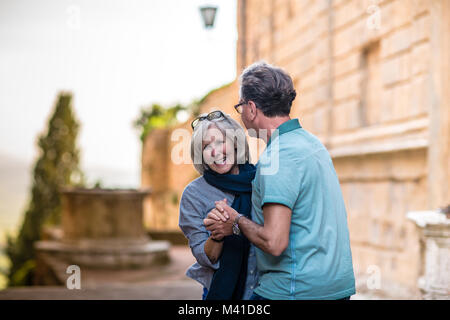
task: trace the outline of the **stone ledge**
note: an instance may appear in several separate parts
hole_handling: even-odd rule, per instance
[[[388,142],[384,143],[371,143],[373,144],[362,143],[354,145],[342,147],[331,148],[329,152],[332,158],[340,158],[347,157],[362,156],[372,154],[390,153],[408,150],[423,149],[428,147],[428,140],[423,138],[417,138],[415,139]]]
[[[450,219],[447,218],[445,214],[435,211],[413,211],[407,213],[407,218],[411,220],[416,223],[419,227],[423,228],[429,225],[431,226],[436,225],[444,225],[449,226],[450,224]]]
[[[114,242],[115,245],[102,241],[100,244],[94,241],[84,242],[82,246],[76,242],[72,243],[52,241],[39,241],[34,245],[38,253],[45,259],[49,257],[53,257],[71,264],[93,268],[121,269],[126,268],[139,268],[157,264],[163,264],[168,262],[168,252],[170,248],[170,243],[166,241],[153,241],[145,243],[135,244]]]
[[[168,241],[173,245],[188,245],[188,241],[187,239],[181,231],[169,230],[154,230],[150,229],[146,231],[148,232],[147,233],[152,240],[164,240]]]
[[[330,144],[334,146],[349,144],[352,144],[356,142],[365,142],[391,136],[401,136],[413,132],[422,131],[427,129],[429,125],[429,119],[426,117],[418,119],[412,120],[403,123],[390,125],[381,125],[362,128],[357,132],[345,134],[337,135],[331,139]]]

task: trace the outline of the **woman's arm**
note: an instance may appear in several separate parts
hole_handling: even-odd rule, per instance
[[[222,251],[223,247],[223,241],[221,242],[217,242],[212,239],[212,237],[209,237],[206,241],[204,246],[204,250],[209,259],[210,259],[211,263],[215,264],[218,261]]]
[[[220,255],[222,246],[224,246],[220,243],[210,243],[215,241],[209,239],[210,234],[206,229],[202,222],[204,213],[202,203],[198,199],[198,194],[188,186],[183,193],[180,202],[179,226],[183,233],[187,239],[193,255],[200,265],[216,270],[220,267],[216,261]]]

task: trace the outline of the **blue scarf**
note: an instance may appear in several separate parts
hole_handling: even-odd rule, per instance
[[[250,243],[246,237],[242,234],[238,236],[232,235],[225,237],[222,252],[219,260],[220,266],[213,276],[206,300],[241,300],[245,290],[245,285],[247,274],[247,266]],[[231,207],[241,214],[251,219],[251,197],[252,187],[251,183],[256,173],[256,169],[254,165],[247,163],[239,166],[239,174],[235,175],[231,174],[219,174],[211,170],[206,170],[203,175],[206,181],[211,185],[225,192],[232,193],[235,197]]]

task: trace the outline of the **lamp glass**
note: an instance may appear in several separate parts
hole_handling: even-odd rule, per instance
[[[206,27],[208,28],[213,27],[216,13],[217,9],[217,7],[209,6],[204,6],[206,7],[201,7],[200,9],[205,26]]]

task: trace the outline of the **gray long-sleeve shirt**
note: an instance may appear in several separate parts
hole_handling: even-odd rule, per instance
[[[201,176],[190,183],[184,190],[181,198],[180,205],[179,226],[186,237],[193,254],[197,261],[187,270],[186,275],[202,284],[205,288],[209,289],[214,272],[219,268],[219,262],[212,264],[205,252],[204,247],[206,240],[210,237],[210,232],[204,227],[203,220],[207,215],[215,206],[215,201],[226,199],[230,205],[234,200],[234,195],[224,192],[213,186],[207,183],[205,179]],[[253,245],[251,245],[248,260],[246,287],[244,294],[243,299],[249,299],[258,281],[258,273],[256,269],[256,263],[255,250]]]

